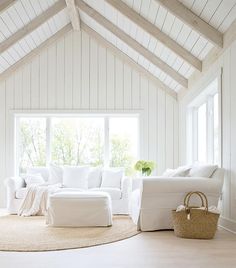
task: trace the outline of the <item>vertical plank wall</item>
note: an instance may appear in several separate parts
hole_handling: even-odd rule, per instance
[[[189,80],[189,91],[179,102],[179,119],[180,123],[179,128],[180,132],[179,137],[180,142],[179,147],[180,163],[183,164],[187,162],[186,155],[187,150],[186,145],[186,115],[188,106],[192,101],[206,86],[210,82],[216,77],[216,75],[222,71],[222,105],[221,109],[222,117],[222,148],[221,152],[222,156],[222,166],[225,170],[224,185],[223,190],[222,203],[221,224],[227,228],[236,232],[236,138],[236,91],[236,78],[235,74],[236,64],[236,41],[234,41],[216,60],[210,67],[208,70],[203,70],[202,73],[195,77],[193,81]]]
[[[117,112],[124,110],[142,112],[142,125],[140,133],[140,158],[154,160],[157,164],[156,174],[161,174],[167,167],[171,168],[178,165],[178,108],[177,101],[158,88],[144,76],[119,59],[107,49],[100,45],[85,32],[80,33],[72,31],[33,58],[30,62],[14,72],[5,80],[0,82],[0,206],[5,206],[5,190],[3,182],[6,177],[13,175],[12,161],[14,154],[12,143],[13,132],[11,110],[57,110],[61,111],[70,110],[89,110],[93,111],[106,110]]]

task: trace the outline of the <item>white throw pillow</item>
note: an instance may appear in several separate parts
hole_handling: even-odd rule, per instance
[[[66,166],[63,170],[63,186],[67,187],[74,188],[88,189],[88,179],[89,167],[78,166],[74,167],[70,166]]]
[[[117,188],[121,189],[121,185],[122,179],[124,175],[124,170],[122,169],[105,169],[102,173],[102,179],[101,188],[106,187]]]
[[[89,190],[91,188],[99,188],[101,186],[102,176],[102,169],[99,167],[91,167],[89,171],[88,178],[88,186]]]
[[[175,169],[166,169],[162,175],[164,177],[172,177],[175,173]]]
[[[62,183],[63,181],[63,168],[52,163],[49,166],[49,183],[52,184]]]
[[[28,187],[32,185],[39,185],[45,183],[45,181],[41,175],[40,173],[36,174],[27,174],[23,177],[25,181],[26,185],[26,187]]]
[[[44,182],[48,181],[49,177],[49,169],[47,167],[43,166],[34,166],[36,167],[31,167],[27,168],[27,170],[26,174],[40,174],[43,178],[46,181]]]
[[[189,175],[189,170],[190,172],[191,168],[190,166],[181,166],[176,169],[167,169],[162,175],[162,176],[167,177],[185,177]]]
[[[201,177],[210,178],[214,172],[218,167],[217,165],[196,165],[192,167],[189,173],[189,176],[192,177]]]

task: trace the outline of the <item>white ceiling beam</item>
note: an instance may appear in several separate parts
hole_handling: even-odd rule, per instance
[[[42,52],[42,50],[46,48],[56,41],[57,40],[61,38],[68,32],[73,29],[71,23],[69,23],[61,29],[48,39],[42,43],[36,48],[34,49],[24,57],[18,61],[10,67],[0,74],[0,81],[6,79],[7,76],[11,75],[14,71],[22,66],[28,62],[35,56]]]
[[[79,8],[93,19],[98,23],[108,30],[125,43],[140,54],[157,67],[168,75],[178,83],[182,86],[186,88],[188,87],[188,82],[186,78],[180,74],[170,66],[147,49],[134,39],[132,38],[123,31],[118,27],[108,20],[95,10],[89,6],[84,2],[82,0],[78,0],[77,2]]]
[[[16,2],[16,0],[3,0],[1,1],[0,2],[0,13],[4,12],[4,11]]]
[[[210,25],[194,13],[184,5],[177,0],[154,0],[157,2],[167,9],[169,11],[175,16],[188,25],[193,29],[203,36],[214,45],[219,47],[222,48],[223,46],[223,34]]]
[[[201,71],[202,67],[202,63],[198,58],[193,55],[186,49],[171,38],[166,34],[160,30],[150,22],[136,12],[122,1],[118,0],[104,0],[108,3],[122,14],[128,18],[134,23],[136,24],[155,38],[160,41],[163,45],[167,47],[184,60],[196,69],[200,71]]]
[[[65,1],[63,0],[59,0],[59,1],[54,4],[54,5],[50,7],[44,12],[40,15],[34,19],[28,24],[12,35],[7,39],[1,43],[0,49],[0,53],[2,53],[12,46],[27,35],[34,31],[36,29],[41,25],[44,23],[59,12],[66,7]]]
[[[81,29],[82,29],[86,32],[100,44],[108,49],[116,56],[128,64],[133,68],[143,75],[153,83],[157,88],[162,90],[174,98],[177,99],[177,93],[173,90],[171,89],[156,77],[148,71],[145,68],[138,64],[131,58],[107,40],[94,30],[89,27],[89,26],[82,22],[81,23]]]
[[[79,31],[80,31],[80,18],[79,11],[75,5],[75,0],[64,0],[66,1],[67,9],[72,25],[74,30]]]

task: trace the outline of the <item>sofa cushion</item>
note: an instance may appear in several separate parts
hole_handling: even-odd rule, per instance
[[[89,171],[88,178],[88,186],[89,190],[91,188],[97,188],[101,186],[102,176],[102,169],[99,167],[91,167]]]
[[[21,189],[17,189],[15,195],[16,199],[23,199],[25,197],[27,190],[27,188],[19,188]]]
[[[92,191],[96,191],[105,192],[109,194],[112,200],[117,200],[121,199],[122,194],[120,189],[118,188],[100,187],[102,188],[93,188],[89,190]]]
[[[23,177],[25,181],[27,187],[31,186],[32,185],[39,185],[45,183],[45,181],[41,174],[39,173],[37,174],[27,174]]]
[[[188,176],[191,169],[191,167],[189,166],[181,166],[176,169],[167,169],[162,175],[162,177],[184,177]]]
[[[210,178],[214,172],[218,167],[217,165],[195,165],[197,166],[193,166],[190,171],[189,174],[190,177],[201,177]]]
[[[52,184],[62,183],[63,181],[63,168],[52,163],[49,166],[49,183]]]
[[[41,175],[44,179],[46,181],[50,180],[49,179],[49,171],[48,167],[43,167],[37,166],[39,167],[33,167],[27,168],[27,174],[41,174]]]
[[[101,187],[104,188],[117,188],[121,189],[121,185],[122,179],[124,175],[124,171],[123,169],[119,169],[116,168],[112,169],[104,169],[102,175],[102,180]]]
[[[65,166],[63,170],[63,186],[67,187],[74,188],[88,189],[88,179],[89,167],[83,166]]]

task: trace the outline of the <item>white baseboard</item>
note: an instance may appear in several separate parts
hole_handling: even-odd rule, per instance
[[[219,226],[226,230],[235,234],[236,234],[236,221],[223,217],[220,217],[219,222]]]

